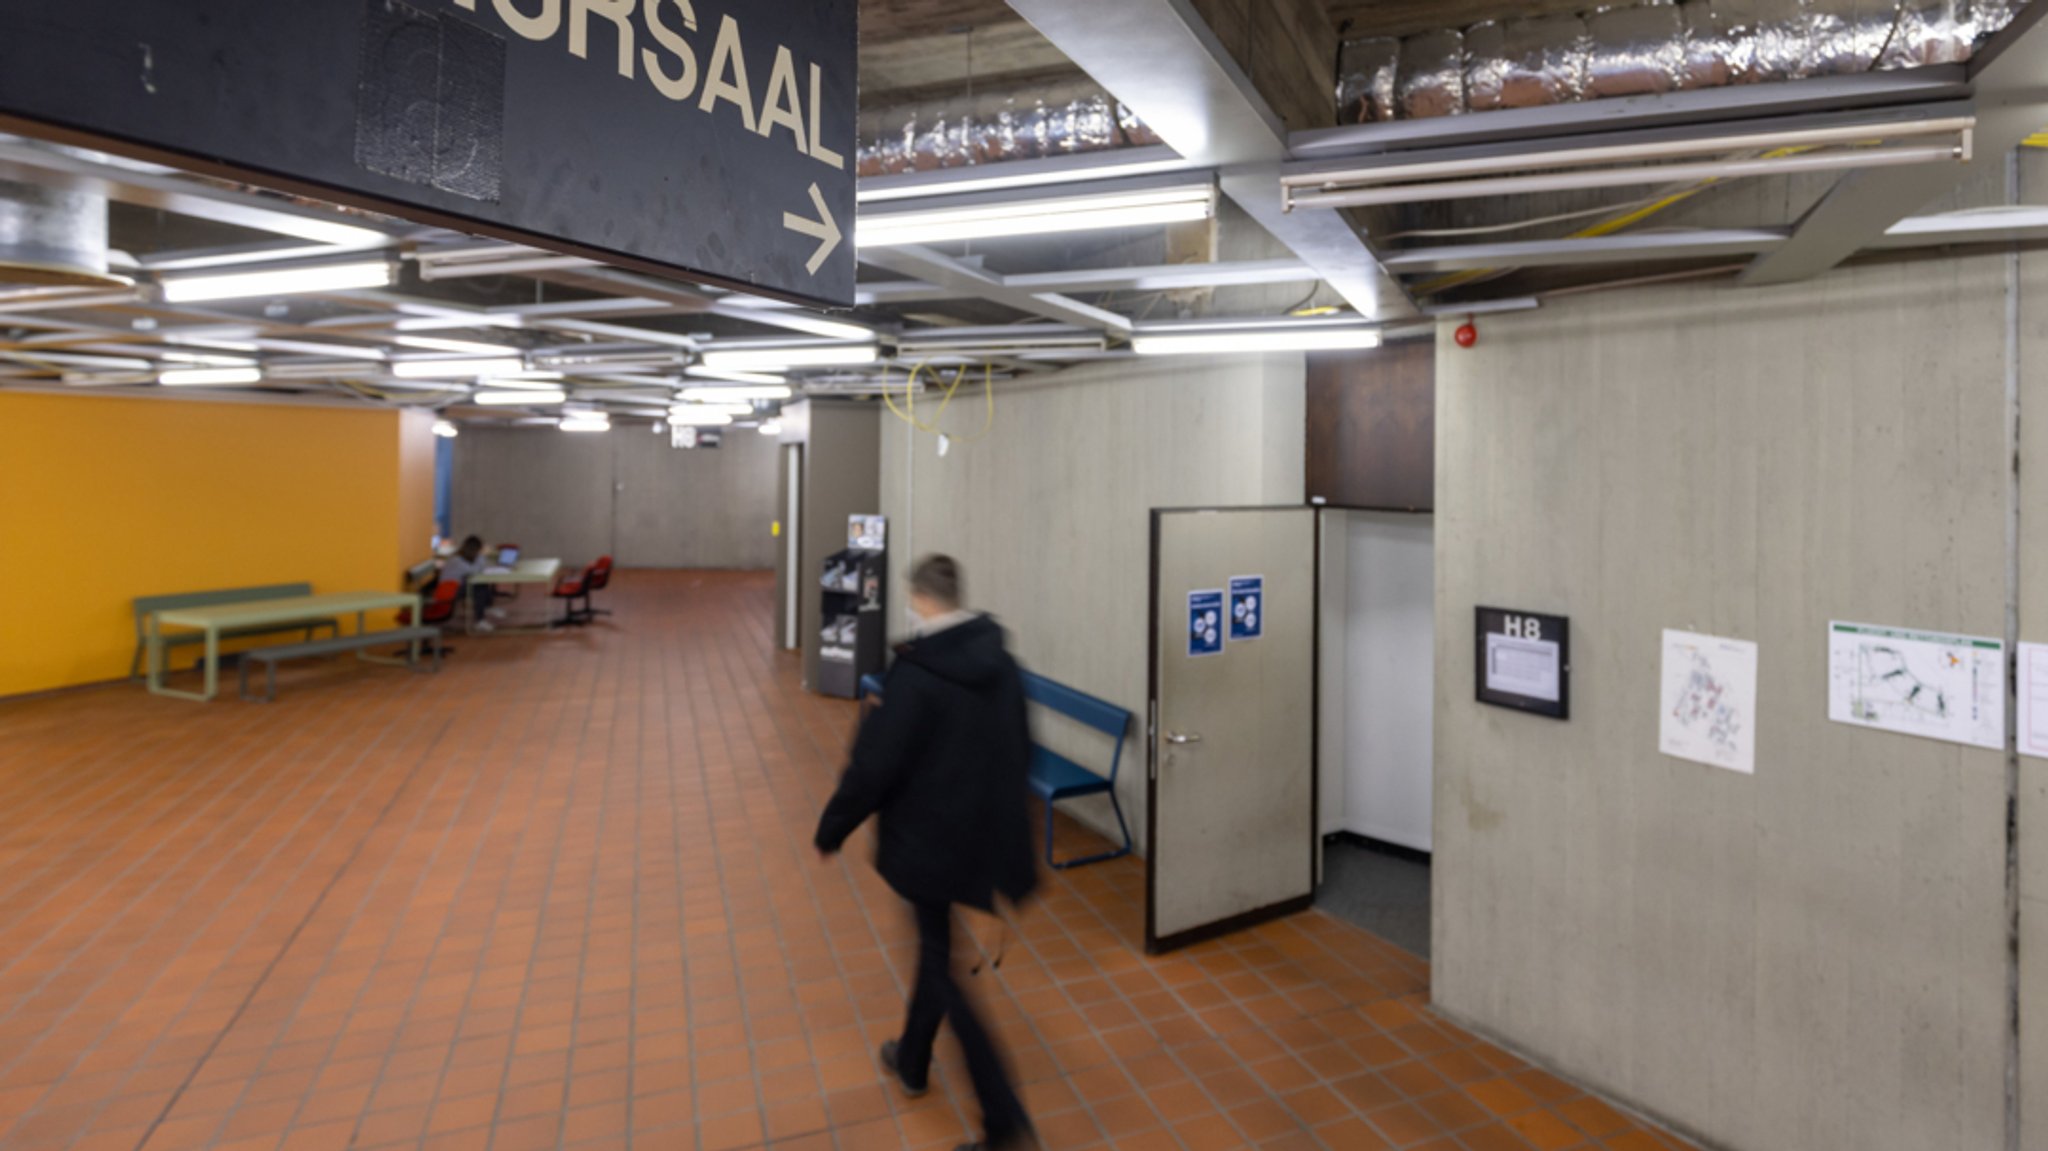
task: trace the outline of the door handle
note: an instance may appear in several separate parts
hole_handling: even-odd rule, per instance
[[[1198,734],[1185,734],[1170,732],[1165,737],[1168,744],[1179,745],[1197,744],[1202,742],[1202,737]]]

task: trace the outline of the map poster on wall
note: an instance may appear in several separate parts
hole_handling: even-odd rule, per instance
[[[1829,627],[1829,718],[1835,722],[1995,749],[2005,748],[2005,654],[2003,640],[1835,621]]]
[[[1661,753],[1751,775],[1755,769],[1754,721],[1757,683],[1757,646],[1754,642],[1666,629],[1662,634],[1660,749]]]
[[[2019,749],[2022,754],[2048,759],[2048,644],[2024,643],[2018,644],[2018,667],[2017,696],[2019,711]]]

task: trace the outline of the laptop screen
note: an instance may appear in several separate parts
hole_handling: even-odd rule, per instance
[[[519,549],[515,546],[500,546],[497,555],[497,561],[499,565],[508,567],[516,563],[519,557]]]

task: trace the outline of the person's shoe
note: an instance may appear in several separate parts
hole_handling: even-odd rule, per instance
[[[495,626],[489,618],[475,621],[473,626],[474,630],[480,633],[488,633],[495,630]]]
[[[502,608],[493,607],[486,610],[486,616],[493,621],[507,619],[507,610]]]
[[[879,1049],[879,1062],[896,1080],[907,1097],[914,1099],[921,1097],[928,1093],[928,1084],[913,1084],[904,1076],[899,1063],[899,1041],[891,1039],[884,1042]]]

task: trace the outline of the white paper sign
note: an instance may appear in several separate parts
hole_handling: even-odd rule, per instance
[[[1554,703],[1560,699],[1561,663],[1559,645],[1554,641],[1532,640],[1490,632],[1485,635],[1486,647],[1485,685],[1487,690],[1528,697]]]
[[[1754,723],[1757,675],[1757,646],[1754,642],[1666,629],[1663,633],[1660,749],[1664,754],[1748,774],[1754,774]]]
[[[2003,640],[1836,621],[1829,626],[1829,718],[1834,722],[1994,749],[2005,748],[2006,664]]]
[[[2018,669],[2017,692],[2019,736],[2019,749],[2022,754],[2035,757],[2048,758],[2048,644],[2024,643],[2018,645]]]

